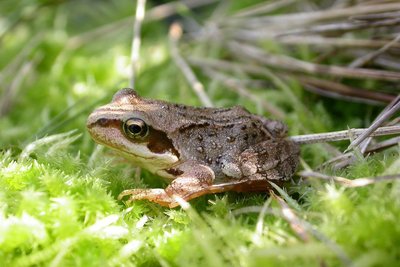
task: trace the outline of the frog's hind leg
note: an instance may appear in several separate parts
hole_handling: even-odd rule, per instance
[[[271,180],[275,182],[280,181],[285,181],[289,180],[295,171],[299,160],[299,155],[300,153],[299,146],[295,143],[289,140],[276,138],[278,139],[267,140],[250,147],[241,153],[239,159],[240,168],[243,175],[249,180],[255,180],[264,179]]]
[[[213,193],[210,189],[212,186],[214,179],[214,172],[208,167],[195,162],[190,161],[182,164],[174,168],[171,172],[180,173],[175,180],[173,180],[167,188],[163,189],[159,188],[149,189],[136,189],[126,190],[121,193],[118,198],[121,199],[126,196],[130,196],[128,202],[131,202],[135,200],[147,200],[172,208],[179,205],[176,199],[180,198],[187,201],[205,194]]]
[[[164,206],[172,208],[176,207],[180,204],[175,200],[178,197],[186,201],[208,194],[220,193],[229,191],[242,192],[268,192],[272,187],[267,179],[256,179],[233,181],[225,183],[212,185],[210,181],[206,183],[199,181],[197,178],[181,177],[172,181],[170,185],[165,189],[158,188],[150,189],[138,189],[124,190],[119,196],[119,200],[126,196],[130,196],[127,202],[131,202],[137,200],[147,200],[158,204]]]

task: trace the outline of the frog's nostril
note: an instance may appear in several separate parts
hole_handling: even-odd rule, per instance
[[[99,118],[99,116],[95,114],[91,114],[88,119],[87,122],[87,127],[90,128],[95,127],[93,126],[98,126],[103,127],[107,126],[108,122],[108,120],[106,118],[102,117]]]
[[[108,120],[104,118],[99,118],[101,119],[98,119],[95,123],[100,126],[105,127],[103,126],[107,126],[108,122]]]

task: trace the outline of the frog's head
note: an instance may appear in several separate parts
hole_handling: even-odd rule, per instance
[[[144,99],[139,96],[135,90],[131,89],[123,89],[115,94],[110,104],[100,107],[91,113],[87,121],[87,127],[90,134],[95,141],[101,144],[109,147],[117,151],[138,165],[147,169],[153,172],[163,169],[172,165],[179,160],[179,153],[175,148],[172,141],[168,136],[169,124],[166,111],[162,111],[167,103],[160,101]],[[164,127],[162,122],[164,120]]]

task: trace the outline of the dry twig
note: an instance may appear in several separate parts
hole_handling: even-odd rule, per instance
[[[129,84],[131,88],[135,88],[135,80],[136,72],[138,67],[139,59],[139,53],[141,41],[141,35],[140,37],[141,30],[141,26],[144,19],[145,13],[145,8],[146,0],[138,0],[137,2],[135,19],[134,23],[133,32],[133,36],[131,50],[131,71],[130,80]]]
[[[235,14],[234,17],[246,17],[263,14],[268,13],[269,13],[275,10],[289,5],[292,4],[298,0],[282,0],[280,1],[274,1],[265,3],[261,3],[251,7],[243,9]]]
[[[204,106],[208,107],[212,107],[213,105],[211,101],[205,92],[204,87],[200,81],[196,77],[196,76],[187,63],[182,57],[179,53],[178,46],[177,48],[177,43],[180,38],[182,34],[182,28],[177,22],[171,25],[169,34],[170,38],[170,42],[171,54],[176,64],[181,70],[188,82],[190,83],[191,87],[198,97]]]
[[[366,64],[385,52],[396,44],[400,41],[400,33],[399,35],[398,35],[391,41],[385,44],[384,46],[377,50],[373,52],[366,54],[359,58],[358,58],[352,62],[349,66],[350,67],[354,68],[358,68]]]
[[[367,129],[361,134],[353,141],[351,143],[347,149],[348,150],[349,150],[360,144],[364,140],[369,136],[373,136],[372,134],[377,132],[378,127],[385,121],[390,118],[393,114],[400,110],[400,94],[388,107],[386,111],[381,114],[371,125],[368,129]],[[397,126],[388,126],[391,127],[399,127]],[[387,127],[383,127],[381,128],[385,128]]]
[[[250,60],[272,67],[288,71],[301,72],[311,74],[326,74],[337,77],[345,77],[363,79],[365,78],[372,79],[394,81],[400,81],[400,73],[396,72],[380,70],[360,68],[354,68],[316,64],[296,59],[283,55],[276,55],[270,54],[254,46],[246,45],[236,42],[229,43],[229,49],[246,57]]]
[[[391,102],[375,119],[370,127],[370,128],[373,127],[374,124],[378,126],[378,127],[384,124],[385,122],[385,120],[380,120],[382,121],[378,122],[381,118],[387,116],[387,112],[390,111],[391,108],[393,108],[393,105],[400,100],[400,95],[391,101]],[[360,147],[360,150],[363,154],[366,151],[369,145],[372,140],[372,137],[367,137],[369,138],[365,138],[358,146]],[[388,126],[393,126],[397,124],[398,123],[395,123],[391,125],[385,125]],[[378,124],[375,123],[379,122],[378,123]]]
[[[246,88],[241,85],[231,78],[219,72],[212,69],[203,69],[204,73],[213,79],[217,80],[223,83],[224,85],[233,90],[241,96],[242,96],[249,99],[255,103],[259,104],[272,115],[279,119],[283,119],[284,115],[282,111],[265,101],[261,99],[257,96],[253,94]]]
[[[293,231],[299,236],[301,240],[305,242],[309,242],[310,241],[310,237],[307,231],[302,222],[288,205],[282,198],[278,196],[277,196],[271,189],[270,194],[273,198],[277,200],[281,208],[282,217],[289,223]]]
[[[365,133],[366,129],[348,129],[350,130],[339,131],[326,133],[310,134],[305,135],[291,136],[290,139],[297,143],[302,144],[309,144],[327,142],[331,142],[344,140],[348,140],[354,136],[359,136]],[[383,136],[396,134],[400,134],[400,126],[388,126],[386,127],[381,127],[370,133],[369,132],[369,136]]]
[[[271,36],[271,33],[260,31],[255,32],[248,30],[237,30],[234,34],[235,38],[249,42],[249,41],[270,40],[287,45],[308,45],[328,47],[347,48],[379,48],[386,45],[388,42],[385,40],[362,39],[326,37],[317,35],[297,36],[298,35],[280,36]],[[400,43],[395,43],[389,48],[393,48],[400,49]]]
[[[369,145],[364,154],[371,153],[383,150],[384,149],[392,147],[399,144],[400,142],[400,137],[394,137],[375,144]]]
[[[400,18],[392,18],[384,20],[375,22],[353,23],[338,23],[323,25],[312,26],[312,27],[301,29],[289,30],[280,34],[280,36],[290,35],[309,34],[326,34],[333,33],[337,34],[343,32],[347,32],[365,29],[376,28],[387,27],[391,27],[396,26],[400,24]]]
[[[241,25],[245,27],[259,27],[260,24],[266,25],[277,24],[281,24],[290,29],[294,25],[304,25],[314,23],[321,21],[332,21],[330,20],[345,18],[378,13],[396,11],[400,9],[400,3],[383,3],[385,4],[367,5],[359,5],[342,8],[329,9],[325,10],[290,14],[277,15],[249,18],[234,18],[227,20],[225,24],[236,25]]]
[[[347,178],[336,176],[331,176],[316,172],[312,171],[300,171],[299,175],[306,178],[316,178],[324,180],[333,181],[338,183],[346,187],[360,187],[372,184],[374,184],[378,182],[387,182],[389,181],[400,180],[400,174],[390,175],[380,176],[376,177],[362,178],[353,179],[353,180]]]
[[[294,77],[307,89],[311,91],[325,96],[341,98],[353,100],[358,102],[362,102],[371,104],[382,103],[387,103],[393,101],[396,96],[390,94],[358,88],[356,88],[336,82],[332,81],[325,80],[312,77],[307,77],[296,75],[289,77]]]
[[[325,168],[326,166],[333,165],[333,170],[341,169],[347,166],[353,162],[357,159],[353,152],[346,152],[348,153],[341,154],[325,162],[315,169],[319,170]],[[395,137],[388,139],[368,146],[366,150],[365,151],[361,151],[363,155],[363,156],[383,150],[397,145],[400,143],[400,137]]]

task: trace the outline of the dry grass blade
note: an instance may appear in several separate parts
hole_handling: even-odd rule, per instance
[[[398,71],[400,71],[400,64],[396,58],[390,57],[386,55],[382,55],[377,58],[373,60],[374,64],[375,64],[380,67],[381,67]]]
[[[180,38],[182,34],[182,28],[177,22],[171,25],[169,34],[170,38],[170,42],[171,54],[176,64],[180,69],[189,83],[190,83],[191,87],[200,100],[204,106],[208,107],[212,107],[213,105],[211,101],[205,92],[204,86],[202,84],[196,77],[196,76],[187,63],[182,57],[179,53],[178,46],[177,48],[177,43]]]
[[[357,139],[359,143],[358,146],[360,147],[359,151],[364,156],[384,149],[389,148],[399,143],[400,137],[395,137],[378,143],[373,145],[369,145],[373,138],[371,136],[367,136],[367,133],[372,132],[376,127],[381,125],[385,120],[383,116],[388,115],[387,111],[391,109],[398,101],[400,97],[398,97],[392,101],[379,115],[374,121],[370,127],[364,131],[364,137],[361,139],[356,138],[353,142],[354,143]],[[356,157],[353,152],[349,152],[342,155],[336,157],[327,161],[327,162],[323,163],[319,169],[324,166],[330,165],[334,163],[334,169],[341,169],[347,166],[356,160]],[[398,120],[394,120],[390,125],[396,125],[398,122]]]
[[[234,72],[240,70],[244,72],[251,74],[261,75],[266,72],[265,68],[262,68],[254,65],[237,63],[238,62],[233,62],[225,60],[214,59],[210,58],[205,58],[189,57],[188,62],[192,65],[202,68],[212,68],[225,71]]]
[[[290,88],[281,78],[270,71],[267,68],[249,64],[244,64],[228,61],[212,59],[203,59],[190,57],[189,61],[192,65],[197,66],[203,68],[213,68],[234,73],[238,71],[245,72],[249,74],[261,75],[272,82],[276,87],[276,88],[281,90],[290,100],[293,106],[303,107],[303,111],[307,111],[304,106],[294,94]]]
[[[384,13],[373,14],[363,15],[353,16],[348,19],[352,20],[365,21],[376,20],[380,20],[390,18],[396,18],[400,17],[400,12],[386,12]]]
[[[273,198],[268,198],[265,202],[258,216],[255,232],[255,235],[253,235],[257,238],[261,238],[261,237],[263,234],[264,219],[266,214],[268,210],[271,210],[269,206],[270,206],[272,199]]]
[[[277,200],[281,208],[281,212],[283,217],[290,225],[293,231],[299,236],[301,240],[305,242],[309,242],[310,241],[310,237],[306,230],[301,221],[294,212],[281,197],[277,196],[273,191],[270,191],[270,196]]]
[[[383,150],[394,146],[399,144],[400,142],[400,137],[395,137],[375,144],[369,145],[365,153],[371,153]]]
[[[400,41],[400,33],[399,35],[398,35],[391,41],[385,44],[384,46],[377,50],[373,52],[366,54],[363,56],[353,61],[349,66],[350,67],[354,68],[358,68],[370,62],[375,58],[382,54],[392,47]]]
[[[395,18],[393,19],[388,19],[380,21],[373,22],[355,23],[336,23],[324,25],[319,25],[301,29],[289,30],[280,34],[280,36],[290,35],[307,34],[322,34],[335,33],[337,34],[341,32],[346,32],[364,29],[374,28],[387,27],[396,26],[400,24],[400,18]]]
[[[226,86],[234,91],[239,94],[239,95],[249,99],[254,102],[254,103],[259,104],[266,110],[275,117],[279,119],[283,119],[285,117],[284,113],[280,110],[257,96],[253,94],[246,88],[238,83],[233,79],[219,72],[212,69],[203,69],[204,73],[213,79],[217,80],[221,82]]]
[[[304,77],[296,75],[295,78],[309,90],[320,94],[326,96],[350,99],[355,101],[367,103],[371,104],[382,103],[386,103],[390,102],[394,100],[396,96],[390,94],[363,89],[351,87],[337,82],[320,79],[312,77]]]
[[[135,19],[133,27],[133,36],[131,48],[131,69],[130,80],[129,84],[131,88],[135,88],[135,77],[138,66],[139,60],[139,53],[141,41],[140,32],[141,34],[141,26],[144,19],[145,14],[145,10],[146,0],[138,0],[137,2]]]
[[[296,59],[283,55],[276,55],[270,54],[254,46],[246,45],[236,42],[232,42],[229,46],[231,50],[236,53],[239,53],[250,60],[272,67],[288,71],[301,72],[311,74],[325,74],[337,77],[343,77],[363,79],[365,78],[372,79],[394,81],[400,81],[400,73],[398,72],[370,69],[359,68],[355,69],[346,67],[334,66],[330,66],[312,63]]]
[[[245,17],[258,15],[268,13],[280,8],[287,6],[296,2],[298,0],[281,0],[281,1],[262,3],[243,9],[235,14],[234,17]]]
[[[364,132],[368,129],[350,129],[348,130],[339,131],[333,132],[323,133],[292,136],[291,135],[290,139],[297,143],[302,144],[309,144],[327,142],[331,142],[344,140],[348,140],[354,136],[359,136],[366,133]],[[381,127],[370,133],[369,132],[369,136],[385,136],[389,135],[400,134],[400,126],[388,126],[386,127]]]
[[[353,152],[349,152],[347,153],[338,155],[335,157],[325,162],[315,169],[319,170],[324,168],[327,166],[333,166],[333,169],[336,170],[341,169],[347,166],[353,162],[357,159]],[[390,148],[399,144],[400,142],[400,137],[395,137],[388,139],[368,146],[365,151],[360,151],[363,152],[363,156]]]
[[[273,40],[280,43],[288,45],[302,45],[306,44],[309,45],[330,47],[345,48],[379,48],[387,44],[387,40],[377,40],[361,39],[341,38],[327,37],[315,35],[299,36],[295,35],[285,36],[271,36],[271,32],[267,33],[263,31],[256,32],[243,30],[239,30],[235,32],[235,37],[244,40],[248,41],[250,40],[254,41],[263,40]],[[389,48],[393,48],[400,49],[400,44],[396,43]]]
[[[283,23],[290,27],[293,25],[302,25],[319,22],[320,21],[328,21],[338,19],[363,15],[374,14],[383,12],[387,12],[396,11],[400,10],[400,4],[395,2],[396,3],[390,3],[371,5],[360,5],[342,8],[338,8],[325,10],[290,14],[278,15],[274,15],[261,17],[257,17],[249,19],[237,18],[226,22],[236,24],[247,26],[255,26],[257,27],[261,24],[267,25],[272,23],[276,24]]]
[[[375,124],[379,119],[380,121],[381,117],[386,115],[388,110],[393,107],[394,104],[399,100],[400,100],[400,96],[398,96],[394,99],[393,99],[389,105],[385,107],[385,108],[375,119],[372,124]],[[364,154],[367,149],[372,140],[372,137],[367,137],[369,138],[365,138],[358,146],[360,147],[360,151]],[[381,122],[377,124],[376,125],[380,126],[384,124],[385,120],[381,120]],[[394,124],[392,124],[386,123],[386,126],[390,126],[398,124],[395,121]],[[372,126],[371,124],[370,128]]]
[[[338,183],[346,187],[360,187],[373,184],[380,182],[388,182],[396,180],[400,180],[400,174],[390,175],[380,176],[376,177],[362,178],[353,179],[353,180],[347,178],[336,176],[331,176],[324,174],[312,171],[303,171],[299,173],[299,175],[306,178],[316,178],[324,180],[333,181]]]
[[[352,142],[347,149],[348,150],[349,150],[360,144],[364,140],[369,136],[373,136],[372,134],[377,131],[378,127],[383,124],[383,122],[387,120],[395,113],[399,110],[400,110],[400,94],[389,106],[387,110],[383,113],[372,123],[370,127],[353,141]],[[393,126],[391,127],[395,127],[397,126]]]

